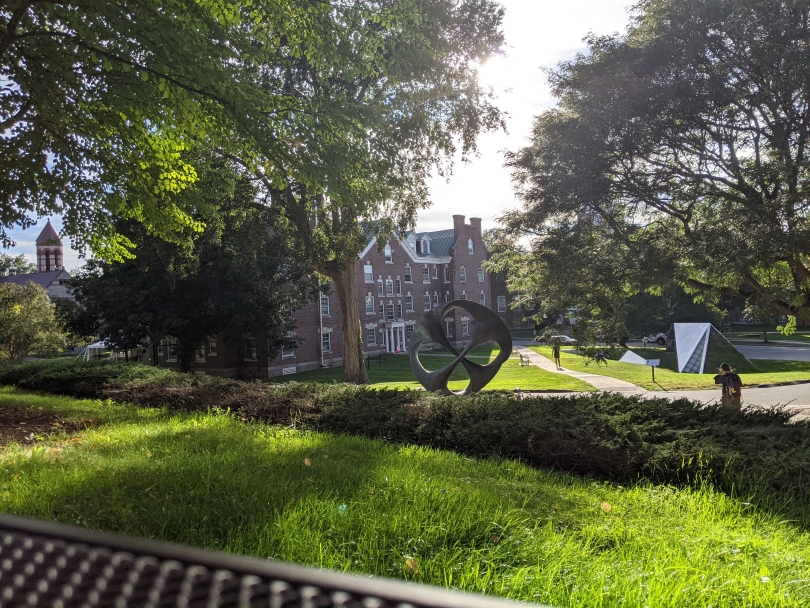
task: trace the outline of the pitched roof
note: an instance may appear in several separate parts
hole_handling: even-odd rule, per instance
[[[52,225],[49,219],[46,225],[36,240],[36,244],[43,244],[51,242],[56,241],[60,244],[62,243],[61,239],[59,235]]]
[[[54,283],[64,272],[65,276],[61,277],[66,279],[70,276],[65,270],[53,270],[53,271],[25,274],[4,276],[0,278],[0,284],[11,283],[23,286],[30,281],[35,283],[46,289]]]
[[[416,233],[417,240],[424,236],[428,236],[430,241],[430,254],[419,257],[445,257],[450,255],[450,251],[455,243],[455,236],[453,228],[440,231]]]

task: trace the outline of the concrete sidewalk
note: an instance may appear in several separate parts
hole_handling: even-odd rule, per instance
[[[534,365],[546,371],[566,375],[586,382],[600,391],[619,393],[627,395],[643,395],[647,393],[645,389],[628,382],[614,378],[600,375],[583,372],[577,372],[565,369],[558,370],[553,362],[545,357],[523,346],[515,345],[514,350],[529,360]]]

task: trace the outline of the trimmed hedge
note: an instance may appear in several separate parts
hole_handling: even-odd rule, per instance
[[[215,408],[232,411],[241,417],[333,433],[344,433],[451,450],[470,456],[515,458],[530,464],[620,482],[631,482],[644,478],[657,482],[680,484],[711,482],[719,489],[744,496],[756,495],[760,505],[765,499],[810,526],[805,504],[810,504],[810,424],[791,424],[785,411],[761,410],[741,413],[716,407],[701,407],[687,400],[643,399],[618,395],[603,395],[520,398],[505,392],[483,393],[465,397],[442,397],[415,391],[378,390],[337,384],[327,385],[297,383],[275,384],[190,376],[143,366],[109,363],[45,362],[0,369],[0,384],[79,397],[104,398],[141,405],[191,410]]]

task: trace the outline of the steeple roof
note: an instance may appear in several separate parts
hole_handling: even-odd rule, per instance
[[[36,244],[42,244],[51,243],[56,240],[61,246],[62,242],[61,239],[49,220],[46,225],[36,240]]]

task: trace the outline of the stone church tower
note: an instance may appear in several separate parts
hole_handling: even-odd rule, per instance
[[[63,270],[63,244],[61,239],[49,220],[47,224],[39,236],[36,241],[37,259],[37,264],[38,272],[44,272],[56,270]]]

